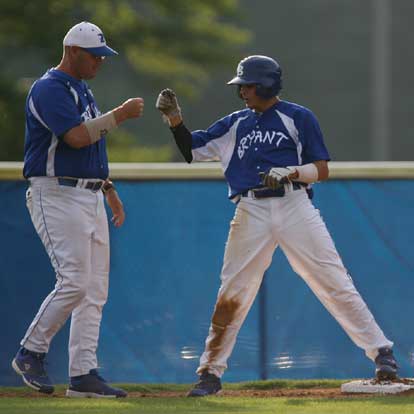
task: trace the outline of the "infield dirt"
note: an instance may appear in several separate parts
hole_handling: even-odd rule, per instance
[[[352,394],[342,393],[340,388],[336,388],[286,389],[254,390],[224,390],[216,397],[237,397],[272,398],[278,397],[293,398],[316,398],[341,399],[373,397],[373,394],[353,393]],[[15,397],[32,399],[41,398],[61,398],[65,397],[65,390],[57,390],[53,395],[45,395],[29,389],[9,390],[0,390],[0,398],[11,398]],[[128,398],[181,398],[186,396],[186,392],[178,391],[140,392],[133,391],[128,393]],[[396,395],[407,396],[414,396],[414,390],[410,390]]]

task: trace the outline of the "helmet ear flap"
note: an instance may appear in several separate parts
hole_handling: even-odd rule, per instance
[[[256,88],[256,92],[257,96],[258,96],[265,99],[269,99],[274,97],[278,95],[280,92],[282,88],[282,81],[279,77],[279,79],[274,81],[273,85],[269,87],[266,87],[261,84],[257,84]]]
[[[279,90],[276,91],[276,88],[266,87],[260,84],[257,84],[256,89],[256,95],[264,99],[270,99],[277,95],[279,92]]]

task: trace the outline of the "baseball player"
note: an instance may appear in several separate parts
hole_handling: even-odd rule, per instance
[[[58,66],[49,70],[32,85],[26,101],[26,125],[24,167],[24,176],[30,181],[26,195],[27,205],[34,226],[46,249],[56,273],[55,289],[47,296],[21,342],[21,347],[12,363],[14,370],[21,375],[27,385],[43,393],[52,393],[54,388],[44,366],[45,357],[52,339],[71,315],[69,346],[69,365],[70,385],[65,395],[72,397],[125,397],[127,392],[109,386],[97,371],[98,364],[96,354],[103,306],[107,300],[109,268],[109,240],[108,225],[104,202],[104,197],[113,213],[112,221],[116,227],[122,226],[125,218],[124,209],[113,184],[108,178],[108,164],[105,139],[106,134],[127,119],[141,117],[143,110],[143,100],[139,98],[129,99],[119,106],[104,114],[100,112],[91,90],[85,80],[94,78],[106,57],[118,54],[107,45],[101,29],[90,22],[82,22],[70,28],[63,40],[63,57]]]
[[[156,105],[168,122],[178,147],[187,162],[220,160],[228,184],[230,200],[236,203],[236,211],[230,226],[221,275],[221,283],[208,335],[198,369],[199,381],[187,395],[197,397],[218,393],[221,388],[221,378],[225,370],[240,328],[256,296],[265,271],[270,265],[275,249],[280,246],[292,267],[305,281],[350,337],[376,363],[376,376],[380,379],[394,379],[397,375],[397,365],[392,352],[393,342],[387,339],[356,289],[341,260],[323,220],[309,198],[309,184],[328,179],[329,157],[317,119],[309,109],[280,99],[278,95],[282,87],[280,66],[273,58],[255,55],[247,57],[238,64],[236,76],[228,84],[237,86],[240,97],[247,107],[223,117],[205,130],[189,131],[184,124],[181,111],[174,92],[169,89],[163,90],[158,97]]]

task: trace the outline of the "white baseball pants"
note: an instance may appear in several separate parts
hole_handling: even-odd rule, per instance
[[[42,177],[32,178],[26,197],[27,204],[34,226],[46,249],[56,273],[56,282],[54,290],[47,296],[21,342],[22,346],[34,352],[48,352],[51,340],[71,314],[69,346],[69,376],[85,375],[98,366],[96,352],[103,306],[107,300],[109,269],[109,235],[107,218],[101,190],[95,193],[87,189],[58,185],[56,178]]]
[[[235,215],[230,225],[230,230],[226,246],[221,277],[221,284],[208,335],[197,373],[199,374],[206,369],[220,378],[227,367],[227,362],[235,344],[237,335],[257,294],[265,271],[270,266],[273,254],[277,246],[281,247],[294,271],[300,275],[327,309],[338,322],[357,346],[365,350],[367,356],[374,361],[378,348],[386,346],[390,347],[394,344],[386,338],[352,282],[338,254],[328,231],[319,213],[303,189],[289,192],[284,197],[259,199],[243,197],[237,206]]]

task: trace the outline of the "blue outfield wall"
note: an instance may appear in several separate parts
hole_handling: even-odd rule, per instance
[[[207,332],[217,292],[224,247],[234,207],[227,199],[227,187],[223,181],[148,181],[140,182],[120,181],[117,187],[126,207],[127,221],[122,229],[111,228],[112,259],[109,301],[105,307],[98,353],[103,375],[113,382],[192,382]],[[414,334],[412,306],[414,291],[414,180],[351,180],[329,182],[315,186],[315,203],[320,209],[353,280],[385,332],[394,342],[402,376],[413,376]],[[271,378],[336,378],[369,377],[373,375],[373,365],[345,334],[304,283],[290,268],[282,253],[277,251],[272,265],[267,273],[261,297],[264,301],[256,301],[241,331],[225,377],[226,381],[256,380],[263,376]],[[10,363],[20,340],[42,301],[54,285],[54,274],[42,245],[32,226],[24,201],[26,184],[21,181],[2,181],[0,185],[2,212],[0,219],[0,274],[2,329],[0,345],[0,385],[17,385],[21,383],[10,367]],[[54,339],[48,357],[50,374],[57,383],[67,382],[68,323]]]

